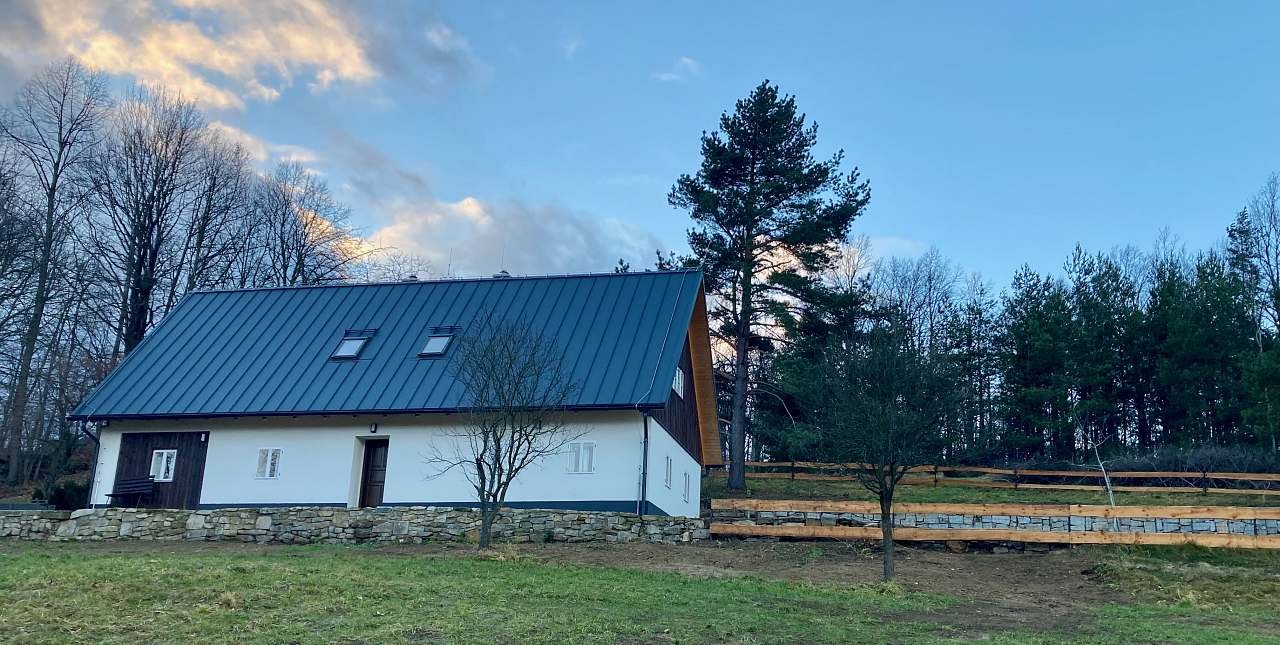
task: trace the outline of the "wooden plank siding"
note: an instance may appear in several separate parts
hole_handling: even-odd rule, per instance
[[[678,366],[685,373],[684,394],[679,396],[669,384],[656,384],[655,386],[665,386],[668,390],[668,398],[665,406],[653,413],[653,417],[697,462],[702,463],[702,448],[700,437],[696,393],[696,387],[692,378],[692,365],[690,344],[686,341]]]
[[[706,297],[703,289],[699,286],[688,333],[688,347],[691,353],[693,390],[696,400],[700,442],[700,463],[704,466],[720,466],[724,464],[721,448],[714,375],[711,357],[709,329],[706,306]]]
[[[202,486],[208,442],[206,432],[160,432],[156,433],[122,433],[120,451],[114,482],[129,478],[147,477],[150,473],[152,451],[173,449],[177,451],[172,482],[155,482],[154,491],[148,506],[158,508],[198,509]]]

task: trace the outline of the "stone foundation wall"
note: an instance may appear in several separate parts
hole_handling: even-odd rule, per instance
[[[0,538],[58,541],[89,540],[161,540],[228,541],[293,544],[363,542],[414,543],[433,541],[475,541],[480,525],[478,510],[416,506],[361,509],[303,507],[190,510],[116,508],[72,511],[0,511]],[[645,542],[676,543],[708,539],[707,525],[702,520],[682,517],[642,516],[627,513],[513,509],[502,511],[494,527],[494,541],[615,542]]]
[[[1106,531],[1144,533],[1196,533],[1271,536],[1280,535],[1280,519],[1233,520],[1225,519],[1133,518],[1114,518],[1071,516],[973,515],[925,513],[895,513],[894,527],[933,529],[993,529],[1062,532]],[[714,510],[714,521],[727,523],[773,525],[864,526],[880,526],[880,514],[823,512]]]

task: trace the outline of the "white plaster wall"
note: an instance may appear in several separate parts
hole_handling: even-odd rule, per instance
[[[649,470],[647,480],[646,498],[669,515],[692,517],[698,517],[700,509],[700,466],[654,418],[649,420]],[[665,465],[667,456],[672,459],[672,474],[670,488],[666,486]],[[683,499],[683,476],[687,473],[690,479],[690,488],[688,502]]]
[[[106,495],[111,492],[119,453],[121,431],[117,426],[113,425],[101,429],[99,436],[99,442],[96,465],[91,490],[90,505],[105,505],[110,502]]]
[[[459,417],[441,414],[416,416],[286,417],[164,421],[116,422],[104,430],[93,502],[105,505],[113,481],[120,433],[146,431],[208,431],[210,436],[200,503],[217,505],[254,504],[357,504],[363,437],[387,437],[389,441],[385,503],[470,502],[476,497],[460,468],[441,473],[441,466],[427,462],[435,445],[447,453]],[[595,472],[587,474],[567,473],[567,455],[554,455],[530,466],[515,479],[507,501],[634,501],[638,495],[642,450],[642,416],[634,411],[575,413],[568,432],[583,434],[582,440],[595,441]],[[256,479],[257,454],[260,448],[282,448],[279,479]],[[371,432],[370,423],[378,423],[377,434]]]

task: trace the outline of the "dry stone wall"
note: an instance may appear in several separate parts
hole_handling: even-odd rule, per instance
[[[93,540],[179,540],[301,544],[362,542],[415,543],[433,541],[474,541],[480,527],[479,511],[468,509],[414,506],[361,509],[310,507],[189,510],[119,508],[70,511],[0,511],[0,538],[58,541]],[[700,519],[662,516],[640,516],[626,513],[512,509],[502,511],[493,529],[496,541],[611,542],[677,543],[708,539],[707,525]]]
[[[894,527],[930,529],[991,529],[1060,532],[1104,531],[1142,533],[1177,533],[1273,536],[1280,535],[1280,519],[1251,519],[1113,518],[1073,516],[977,515],[930,513],[894,513]],[[881,515],[868,513],[718,510],[713,511],[714,521],[739,524],[845,526],[879,526]]]

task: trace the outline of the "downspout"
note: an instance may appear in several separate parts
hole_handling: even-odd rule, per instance
[[[649,435],[649,412],[641,407],[641,402],[647,400],[655,385],[658,370],[661,365],[661,358],[665,351],[670,335],[675,316],[680,303],[679,294],[673,301],[662,343],[658,353],[658,361],[646,392],[635,404],[635,409],[641,412],[643,421],[642,458],[640,478],[640,483],[636,514],[642,516],[646,506]],[[684,284],[690,272],[686,271],[682,274],[677,293],[683,293]]]
[[[96,503],[94,502],[96,490],[97,476],[101,448],[100,439],[100,429],[97,436],[87,430],[88,423],[80,420],[79,425],[80,432],[82,433],[94,442],[94,453],[92,474],[89,492],[88,507],[92,509],[96,509]]]
[[[642,460],[640,474],[640,483],[636,509],[636,515],[643,515],[647,505],[647,483],[648,461],[649,433],[649,415],[647,411],[642,413],[643,425],[642,454]]]

